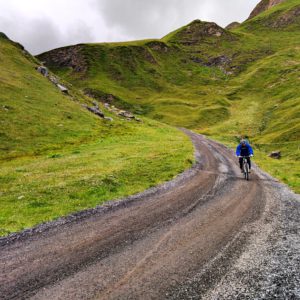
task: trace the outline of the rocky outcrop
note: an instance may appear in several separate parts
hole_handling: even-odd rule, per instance
[[[104,113],[100,110],[98,105],[95,101],[93,104],[95,105],[91,107],[84,104],[83,107],[84,107],[91,112],[96,115],[100,117],[100,118],[104,118],[105,117]]]
[[[224,28],[227,30],[231,30],[238,27],[241,23],[237,22],[233,22],[231,23]]]
[[[233,74],[233,71],[231,66],[232,60],[233,59],[225,55],[222,55],[220,56],[210,58],[207,60],[197,57],[191,57],[191,60],[194,62],[199,64],[203,66],[210,67],[217,67],[225,74],[229,75]]]
[[[149,42],[145,45],[147,46],[152,50],[159,52],[167,53],[169,51],[169,47],[164,42],[158,41],[152,41],[150,42]]]
[[[89,88],[85,88],[83,91],[85,95],[89,97],[97,100],[103,103],[113,104],[118,101],[118,98],[115,96],[114,95],[102,92],[102,91]]]
[[[59,67],[61,68],[68,67],[72,68],[75,72],[79,72],[84,73],[87,71],[87,64],[85,60],[83,55],[81,54],[82,46],[80,45],[75,45],[77,46],[72,46],[64,48],[56,49],[42,54],[37,56],[39,60],[44,62],[47,66],[51,67],[52,66]]]
[[[210,38],[220,39],[224,37],[230,38],[234,39],[234,35],[219,26],[215,23],[211,22],[203,22],[199,20],[195,20],[187,26],[181,30],[173,37],[171,41],[174,39],[178,42],[186,46],[192,46],[198,44],[207,39]]]
[[[271,17],[262,18],[259,22],[266,27],[274,29],[278,29],[286,27],[292,24],[296,24],[296,26],[300,27],[300,2],[299,4],[287,10],[277,11],[273,13],[275,14],[271,14]],[[260,2],[251,14],[249,18],[250,19],[254,18],[254,17],[263,12],[273,7],[274,6],[286,1],[288,0],[265,0],[261,2]]]
[[[299,5],[290,10],[287,11],[282,14],[277,18],[276,19],[271,21],[268,25],[273,28],[280,28],[285,27],[289,25],[294,23],[298,24],[299,27],[300,23],[300,5]]]
[[[248,19],[251,19],[255,17],[261,13],[283,2],[288,1],[286,0],[262,0],[254,9],[251,13]]]

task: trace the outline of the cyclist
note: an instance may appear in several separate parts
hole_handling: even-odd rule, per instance
[[[242,139],[236,149],[236,154],[238,158],[239,156],[239,162],[241,171],[243,174],[243,157],[245,157],[247,158],[248,166],[249,164],[249,169],[251,169],[251,162],[250,157],[253,156],[253,150],[249,143],[244,139]]]

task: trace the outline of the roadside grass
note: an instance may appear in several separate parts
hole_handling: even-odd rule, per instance
[[[0,188],[0,235],[4,235],[31,227],[39,223],[52,220],[70,213],[97,206],[106,201],[137,193],[171,179],[179,173],[190,167],[194,160],[193,153],[193,147],[189,139],[182,133],[170,127],[162,125],[154,121],[146,121],[143,126],[136,125],[133,131],[99,139],[91,143],[66,147],[35,157],[25,157],[1,163]]]

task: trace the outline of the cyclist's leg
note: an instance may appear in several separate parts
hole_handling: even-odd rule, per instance
[[[239,158],[240,169],[243,170],[243,159],[244,158],[240,157]]]
[[[251,161],[250,157],[247,157],[247,161],[249,166],[249,169],[251,169]]]

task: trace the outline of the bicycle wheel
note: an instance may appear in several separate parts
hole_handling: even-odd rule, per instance
[[[246,162],[244,165],[245,171],[245,178],[248,182],[249,178],[249,169],[247,161]]]

